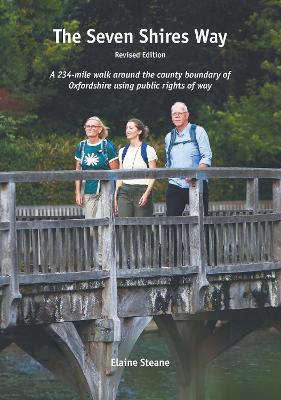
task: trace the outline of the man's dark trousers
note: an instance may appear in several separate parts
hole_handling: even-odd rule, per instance
[[[167,207],[166,216],[180,216],[182,215],[186,205],[189,204],[189,188],[182,188],[176,185],[169,184],[166,194],[166,203]],[[204,215],[208,215],[208,183],[205,181],[203,181],[203,197]]]

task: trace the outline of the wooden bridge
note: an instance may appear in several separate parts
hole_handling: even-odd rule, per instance
[[[76,171],[0,173],[0,232],[1,240],[0,281],[1,321],[0,350],[14,342],[80,393],[80,397],[101,400],[114,400],[123,370],[114,360],[128,358],[138,337],[153,317],[176,362],[178,399],[202,400],[204,396],[204,369],[209,361],[259,326],[269,324],[281,329],[280,301],[281,239],[281,170],[265,169],[211,168],[207,170],[156,169],[152,170],[81,172]],[[113,180],[144,177],[163,179],[174,176],[190,176],[197,179],[195,188],[190,189],[190,205],[188,215],[181,217],[114,218],[112,211]],[[30,209],[16,209],[16,184],[49,181],[72,181],[87,178],[98,178],[106,182],[102,185],[103,219],[85,220],[73,210],[63,213],[43,212],[37,215]],[[203,215],[202,182],[206,179],[244,179],[246,187],[245,208],[212,210],[207,217]],[[272,180],[272,200],[268,209],[258,201],[258,179]]]

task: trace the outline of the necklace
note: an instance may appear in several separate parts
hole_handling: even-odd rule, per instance
[[[137,154],[141,146],[140,144],[136,151],[134,157],[132,165],[132,167],[130,168],[134,169],[134,167],[136,159]]]

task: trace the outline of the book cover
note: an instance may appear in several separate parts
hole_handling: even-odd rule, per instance
[[[98,116],[109,129],[109,138],[119,150],[127,144],[126,125],[131,118],[139,118],[151,131],[146,142],[155,149],[158,157],[157,167],[165,167],[164,138],[173,127],[170,107],[176,102],[186,103],[190,114],[190,121],[204,127],[209,137],[213,154],[213,166],[280,168],[281,136],[280,44],[281,30],[280,16],[281,6],[280,0],[198,0],[161,1],[97,0],[2,0],[0,4],[0,58],[0,126],[1,148],[0,171],[29,171],[71,170],[75,168],[74,154],[76,145],[85,138],[84,124],[90,116]],[[206,366],[205,389],[206,400],[217,400],[254,397],[258,400],[267,395],[272,399],[278,398],[273,383],[278,382],[277,372],[281,366],[276,356],[279,351],[279,338],[274,330],[253,333]],[[176,349],[173,355],[168,339],[161,337],[153,324],[150,331],[140,337],[132,352],[125,361],[114,359],[112,367],[126,366],[116,399],[183,399],[189,390],[188,377],[178,376],[181,363],[189,370],[187,359],[181,360]],[[47,398],[39,386],[45,372],[31,360],[5,350],[1,358],[1,369],[10,368],[11,374],[22,379],[16,388],[4,374],[0,379],[6,391],[3,397],[23,398],[23,389],[28,392],[27,398]],[[45,182],[41,184],[17,184],[17,205],[34,206],[45,205],[74,204],[74,183]],[[210,181],[210,201],[245,200],[245,181],[219,180]],[[57,384],[49,374],[43,386],[53,399],[75,399],[76,394]],[[166,179],[155,183],[154,196],[155,202],[165,202]],[[261,181],[260,200],[271,199],[271,183]],[[36,375],[34,383],[29,388],[25,381]],[[194,397],[203,395],[197,386]],[[261,370],[256,366],[262,363],[267,366]],[[15,361],[5,363],[5,357]],[[203,385],[199,378],[197,385]]]

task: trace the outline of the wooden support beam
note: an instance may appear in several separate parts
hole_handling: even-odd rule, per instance
[[[102,293],[102,314],[106,320],[111,320],[111,337],[110,341],[106,340],[103,341],[101,336],[99,337],[100,347],[96,342],[93,344],[95,353],[105,358],[104,374],[109,375],[113,372],[111,360],[114,358],[118,358],[118,348],[121,337],[121,327],[120,320],[117,314],[117,278],[116,267],[117,269],[116,252],[115,219],[113,212],[113,201],[114,187],[113,182],[102,182],[101,186],[102,218],[108,218],[109,224],[103,227],[99,240],[101,240],[102,250],[102,269],[109,272],[109,277],[105,283],[105,287]],[[108,396],[110,390],[104,378],[105,386],[101,389],[104,396]]]
[[[272,244],[273,260],[277,262],[281,260],[281,220],[273,222],[273,233]],[[273,181],[272,192],[272,198],[273,212],[281,213],[281,179]],[[281,292],[280,288],[281,282],[281,273],[280,269],[277,276],[277,280],[279,284],[278,296],[278,300],[279,306],[281,303]]]
[[[96,375],[96,366],[87,356],[84,345],[73,324],[68,322],[54,324],[28,327],[20,327],[10,330],[9,336],[14,343],[24,351],[53,373],[57,377],[70,386],[79,393],[81,399],[85,400],[90,398],[95,399],[98,392],[97,381],[94,379]]]
[[[194,312],[202,310],[204,306],[203,302],[204,292],[209,284],[207,278],[207,259],[205,239],[204,224],[203,190],[203,180],[196,180],[195,186],[189,189],[189,196],[190,216],[197,216],[198,220],[197,224],[193,225],[190,225],[190,262],[191,266],[198,266],[198,273],[193,290],[194,296],[193,304]]]
[[[274,260],[279,261],[281,260],[281,221],[275,221],[273,227],[273,252]],[[275,180],[273,183],[273,211],[279,213],[281,212],[281,180]]]
[[[103,271],[107,271],[109,274],[109,278],[103,291],[103,315],[107,318],[114,320],[114,327],[115,331],[114,336],[114,341],[120,341],[121,336],[120,327],[120,321],[117,315],[117,277],[116,244],[115,219],[113,212],[113,199],[114,187],[112,182],[102,182],[101,196],[103,216],[104,218],[108,218],[108,226],[103,227],[101,236],[102,246],[102,267]]]
[[[246,194],[246,209],[255,211],[258,210],[259,204],[259,183],[258,178],[253,178],[251,179],[247,179]]]
[[[19,275],[17,266],[16,225],[16,216],[15,183],[12,182],[8,183],[2,183],[0,186],[0,222],[8,222],[8,230],[0,232],[0,270],[1,276],[10,276],[9,283],[3,290],[1,310],[1,320],[0,327],[3,329],[16,324],[17,314],[17,302],[21,297],[19,290]]]

